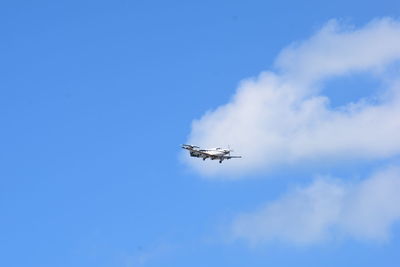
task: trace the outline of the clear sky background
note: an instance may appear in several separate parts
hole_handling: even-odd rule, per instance
[[[385,158],[367,161],[325,162],[294,166],[289,163],[271,171],[260,170],[243,174],[240,179],[229,179],[231,174],[210,177],[198,171],[182,159],[180,144],[187,142],[192,129],[191,121],[201,118],[207,111],[229,102],[240,81],[272,68],[281,50],[296,41],[306,40],[332,19],[357,27],[363,27],[372,20],[390,16],[396,20],[400,14],[400,2],[396,0],[371,1],[184,1],[0,1],[0,266],[102,266],[106,267],[155,266],[399,266],[400,232],[397,214],[391,223],[385,239],[353,238],[342,232],[329,238],[305,244],[270,238],[254,243],[230,235],[231,224],[239,214],[255,211],[269,201],[275,201],[295,188],[309,186],[317,175],[362,180],[388,164],[399,166],[398,151]],[[373,77],[356,75],[327,83],[325,92],[334,107],[356,100],[375,92],[378,83]],[[388,201],[396,205],[397,197]]]

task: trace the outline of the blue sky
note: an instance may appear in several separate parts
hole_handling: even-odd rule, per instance
[[[375,41],[374,34],[382,29],[397,34],[399,1],[338,1],[327,3],[316,2],[276,1],[125,1],[1,1],[0,6],[1,58],[0,71],[0,208],[0,266],[10,266],[343,266],[398,266],[400,243],[399,219],[395,193],[386,191],[386,185],[398,185],[399,143],[396,133],[396,102],[383,101],[382,112],[387,120],[377,116],[382,135],[374,134],[373,128],[360,128],[367,141],[349,148],[351,157],[345,158],[348,146],[315,130],[313,137],[323,137],[330,146],[316,145],[302,154],[297,143],[280,153],[271,154],[267,144],[258,151],[248,150],[245,141],[250,139],[221,134],[215,136],[202,133],[191,124],[196,119],[200,128],[211,121],[226,125],[211,113],[208,119],[202,115],[231,102],[241,81],[271,70],[280,82],[285,73],[303,76],[290,68],[308,69],[301,56],[315,50],[313,39],[334,18],[339,26],[337,43],[341,44],[343,30],[351,35],[358,28]],[[342,125],[340,121],[326,119],[345,104],[396,89],[387,89],[398,76],[398,50],[389,55],[390,64],[372,61],[371,70],[330,73],[319,91],[330,100],[326,117],[318,118],[330,125]],[[183,157],[180,144],[194,139],[207,145],[216,140],[227,141],[244,159],[225,163],[190,161]],[[333,206],[341,213],[332,217],[322,217],[328,224],[305,231],[309,225],[298,218],[308,209],[309,198],[322,205],[322,212]],[[372,203],[386,212],[383,216],[362,203]],[[327,195],[313,195],[313,188],[326,190]],[[271,216],[279,218],[282,229],[271,223]],[[391,17],[394,25],[380,21],[381,17]],[[378,19],[376,32],[367,25]],[[293,203],[304,203],[303,209],[293,208]],[[381,226],[376,217],[389,218]],[[347,58],[338,51],[339,64]],[[263,84],[263,78],[255,78],[255,85]],[[356,208],[347,210],[342,202]],[[278,134],[287,129],[280,124]],[[375,69],[382,63],[385,71]],[[249,120],[260,116],[250,113]],[[376,196],[389,195],[390,200]],[[289,56],[281,54],[289,48]],[[218,126],[221,133],[230,133]]]

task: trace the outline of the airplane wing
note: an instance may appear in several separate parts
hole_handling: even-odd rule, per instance
[[[238,158],[243,158],[240,156],[222,156],[224,160],[225,159]]]
[[[183,148],[187,150],[188,150],[195,155],[202,156],[208,158],[208,157],[212,157],[214,156],[210,154],[203,151],[204,150],[199,149],[199,147],[197,146],[183,144],[182,147]]]
[[[184,144],[183,143],[182,148],[192,151],[198,151],[199,147],[197,146]]]

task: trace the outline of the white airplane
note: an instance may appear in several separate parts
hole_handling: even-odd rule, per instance
[[[192,145],[183,144],[182,147],[184,149],[189,150],[191,158],[192,157],[203,158],[201,159],[206,160],[208,157],[212,160],[219,160],[219,163],[223,163],[221,162],[226,159],[237,158],[241,158],[241,156],[231,156],[230,153],[234,150],[217,148],[209,149],[200,149],[200,147]]]

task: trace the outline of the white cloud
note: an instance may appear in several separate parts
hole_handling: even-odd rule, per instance
[[[258,77],[242,81],[236,93],[229,103],[207,113],[200,119],[193,122],[192,129],[188,142],[206,147],[226,146],[231,145],[237,153],[244,156],[242,160],[228,161],[221,164],[190,159],[188,161],[193,167],[204,174],[235,173],[244,173],[258,169],[264,169],[285,164],[304,162],[311,159],[376,159],[389,157],[400,154],[400,85],[392,80],[383,94],[373,101],[364,98],[355,103],[351,103],[335,109],[329,107],[329,99],[322,94],[321,86],[326,78],[358,72],[368,72],[384,79],[385,70],[389,68],[390,64],[400,60],[400,23],[389,18],[374,21],[360,29],[345,29],[336,22],[331,21],[311,38],[303,42],[295,44],[283,50],[276,60],[276,71],[263,72]]]
[[[396,59],[400,58],[400,26],[399,22],[389,19],[374,20],[362,29],[345,29],[339,25],[337,21],[333,20],[329,22],[318,32],[307,41],[295,44],[283,50],[277,59],[276,64],[278,68],[292,79],[308,82],[313,82],[329,76],[343,74],[352,71],[367,71],[373,68],[381,68]]]
[[[232,234],[234,239],[243,239],[254,245],[260,243],[275,241],[305,245],[315,243],[345,235],[356,239],[376,241],[387,241],[391,225],[400,220],[400,168],[391,167],[373,175],[369,178],[359,183],[344,183],[334,179],[320,178],[313,182],[310,186],[293,190],[278,200],[268,203],[262,208],[255,212],[241,215],[236,218],[232,226]]]

